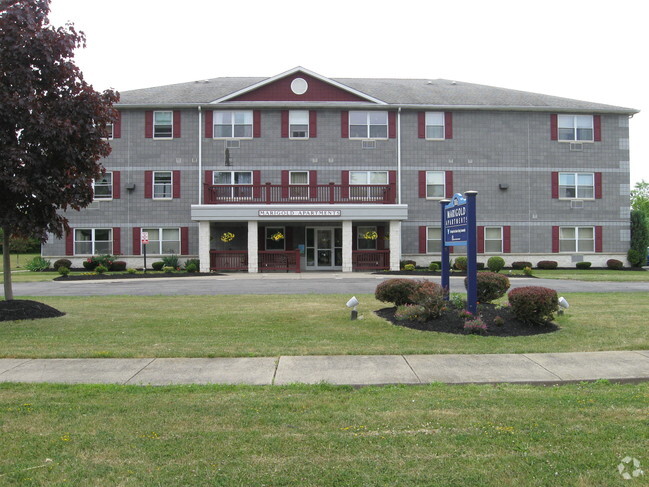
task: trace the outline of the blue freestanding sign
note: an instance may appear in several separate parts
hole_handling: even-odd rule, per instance
[[[467,245],[468,237],[468,216],[467,201],[461,194],[456,193],[450,203],[444,205],[444,213],[443,217],[444,221],[444,245],[449,246],[462,246]]]

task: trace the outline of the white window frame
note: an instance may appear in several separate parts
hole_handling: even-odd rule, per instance
[[[113,171],[106,171],[104,175],[101,179],[93,181],[93,200],[98,201],[108,201],[113,199],[114,192],[113,185]],[[98,196],[96,192],[96,187],[105,187],[109,188],[110,192],[110,196]],[[109,183],[102,183],[102,181],[107,178],[109,178]]]
[[[359,171],[349,170],[349,199],[381,199],[382,196],[377,195],[372,198],[371,195],[371,189],[366,187],[372,185],[380,186],[389,184],[389,171],[385,170],[375,171]],[[372,175],[385,174],[385,182],[381,182],[375,183],[371,182]],[[366,174],[366,182],[364,183],[353,182],[354,174],[358,175],[362,174]]]
[[[595,226],[559,226],[559,253],[595,253]],[[568,237],[563,233],[574,229],[574,237]],[[580,238],[580,233],[590,233],[593,237],[585,238]],[[588,248],[579,245],[580,242],[589,242]],[[561,248],[566,246],[569,242],[573,243],[569,249]]]
[[[389,119],[387,111],[365,111],[353,110],[349,112],[349,124],[348,129],[349,139],[362,140],[387,140],[389,135]],[[373,136],[372,131],[373,127],[385,127],[385,135]],[[361,127],[364,126],[365,128],[364,134],[360,135],[352,135],[358,130],[357,127]],[[380,123],[376,121],[376,117],[380,117],[385,118]]]
[[[152,198],[156,200],[169,200],[173,199],[173,191],[174,175],[173,171],[153,171],[152,180]],[[162,182],[157,182],[156,179],[158,176],[162,176],[164,174],[169,174],[169,182],[164,181]],[[161,188],[163,196],[155,196],[160,193],[156,189],[160,190]],[[168,194],[165,190],[168,184]]]
[[[148,232],[149,238],[149,243],[147,244],[147,254],[154,255],[180,255],[181,251],[181,232],[179,227],[164,227],[154,228],[142,228],[141,232]],[[164,252],[167,250],[164,248],[165,242],[177,242],[177,251]],[[177,239],[166,239],[164,238],[165,231],[177,231]],[[154,232],[158,232],[158,239],[153,238]],[[154,242],[157,246],[157,250],[153,248]]]
[[[113,232],[112,228],[74,228],[74,255],[98,255],[113,254]],[[99,231],[108,231],[108,240],[97,240],[96,236]],[[82,240],[78,239],[78,232],[87,232],[90,231],[90,240]],[[90,252],[78,252],[78,246],[82,244],[87,244],[90,243]],[[108,247],[98,250],[98,246],[102,244]]]
[[[445,198],[446,194],[446,171],[426,171],[426,199],[433,200],[440,200]],[[441,196],[435,196],[430,194],[431,187],[442,187],[442,192]],[[433,181],[433,178],[441,176],[441,184],[437,181]]]
[[[153,138],[160,140],[166,140],[173,139],[173,111],[166,110],[164,111],[153,111]],[[164,124],[157,122],[157,117],[162,114],[170,114],[170,120],[169,124],[165,123]],[[158,135],[158,130],[165,129],[162,135]],[[166,134],[168,130],[169,135]],[[168,127],[168,129],[165,128]]]
[[[310,176],[309,171],[289,171],[289,197],[292,199],[308,199],[310,187],[309,188]],[[306,183],[300,182],[294,182],[294,176],[298,175],[306,175]]]
[[[373,240],[363,238],[364,235],[369,232],[377,232],[377,226],[369,226],[366,225],[362,226],[357,226],[357,250],[377,250],[378,246],[377,245],[378,238]]]
[[[309,112],[308,110],[289,110],[289,138],[297,140],[308,140],[310,135]],[[297,126],[301,127],[305,127],[305,129],[297,131]],[[297,133],[304,133],[304,135],[294,135]],[[294,126],[296,128],[294,131]]]
[[[559,172],[559,198],[563,199],[595,200],[595,173],[577,172]],[[591,185],[579,184],[579,183],[580,176],[591,176]],[[571,185],[567,184],[562,184],[562,179],[570,176],[574,177],[574,184]],[[574,196],[565,195],[564,192],[569,191],[572,187],[574,191]],[[589,192],[591,196],[585,196],[583,192]]]
[[[503,226],[485,226],[484,229],[483,241],[484,253],[499,254],[503,253]],[[492,236],[488,234],[491,234],[497,231],[499,234],[499,238],[487,238]],[[495,242],[499,243],[497,248],[489,248],[495,245]],[[488,245],[489,242],[492,245]]]
[[[426,254],[441,254],[443,245],[441,227],[437,226],[431,227],[426,227]],[[435,234],[437,234],[437,239]]]
[[[426,140],[445,140],[446,133],[445,126],[445,112],[425,112],[425,136]],[[429,135],[429,129],[440,128],[441,126],[441,137],[435,137]]]
[[[253,193],[253,171],[237,171],[234,170],[230,171],[214,171],[212,177],[213,178],[212,185],[220,185],[222,184],[232,186],[231,188],[218,188],[219,195],[219,199],[252,199]],[[220,174],[229,174],[231,182],[227,183],[216,182],[217,176]],[[244,174],[249,175],[250,183],[241,183],[237,182],[237,174]]]
[[[213,139],[252,139],[254,135],[254,119],[253,110],[213,110]],[[219,135],[220,130],[217,127],[230,127],[229,135]],[[237,135],[242,129],[250,134]],[[237,123],[237,117],[243,116],[243,122]]]
[[[107,123],[106,125],[106,129],[107,135],[106,140],[113,140],[114,138],[114,123]]]
[[[561,142],[594,142],[594,119],[593,115],[558,114],[557,119],[558,140]],[[583,138],[583,134],[580,134],[580,130],[590,130],[590,138]],[[590,122],[585,124],[586,121]]]

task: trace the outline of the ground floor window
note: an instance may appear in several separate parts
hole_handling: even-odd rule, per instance
[[[441,253],[442,247],[441,228],[437,227],[427,227],[427,253]]]
[[[560,227],[559,236],[559,248],[560,252],[595,252],[595,236],[594,227]]]
[[[180,228],[143,228],[141,232],[148,232],[149,242],[147,245],[147,253],[151,255],[178,255],[181,253],[180,234]]]
[[[503,238],[502,227],[484,227],[484,253],[503,253],[503,244],[502,246]]]
[[[91,229],[74,229],[74,255],[93,255],[112,254],[113,252],[112,229],[89,228]]]

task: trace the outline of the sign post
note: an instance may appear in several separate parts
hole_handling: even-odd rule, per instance
[[[146,260],[146,254],[147,244],[149,243],[149,239],[148,232],[141,232],[141,241],[143,249],[144,266],[143,271],[145,274],[147,265]]]
[[[446,224],[445,209],[446,205],[450,203],[450,200],[445,199],[440,201],[441,207],[441,232],[442,240],[441,257],[442,275],[441,284],[445,294],[444,299],[448,301],[449,300],[450,286],[450,253],[449,248],[444,241],[444,236],[446,233]]]

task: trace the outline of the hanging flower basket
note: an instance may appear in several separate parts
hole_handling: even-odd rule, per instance
[[[221,235],[220,240],[227,243],[228,242],[232,242],[230,241],[234,240],[235,236],[233,233],[230,232],[226,232]]]
[[[271,235],[270,239],[271,239],[274,241],[279,241],[284,239],[285,238],[283,234],[280,232],[276,232],[275,234]]]
[[[376,231],[369,231],[365,233],[364,233],[362,237],[367,240],[376,240],[378,237],[378,235]]]

